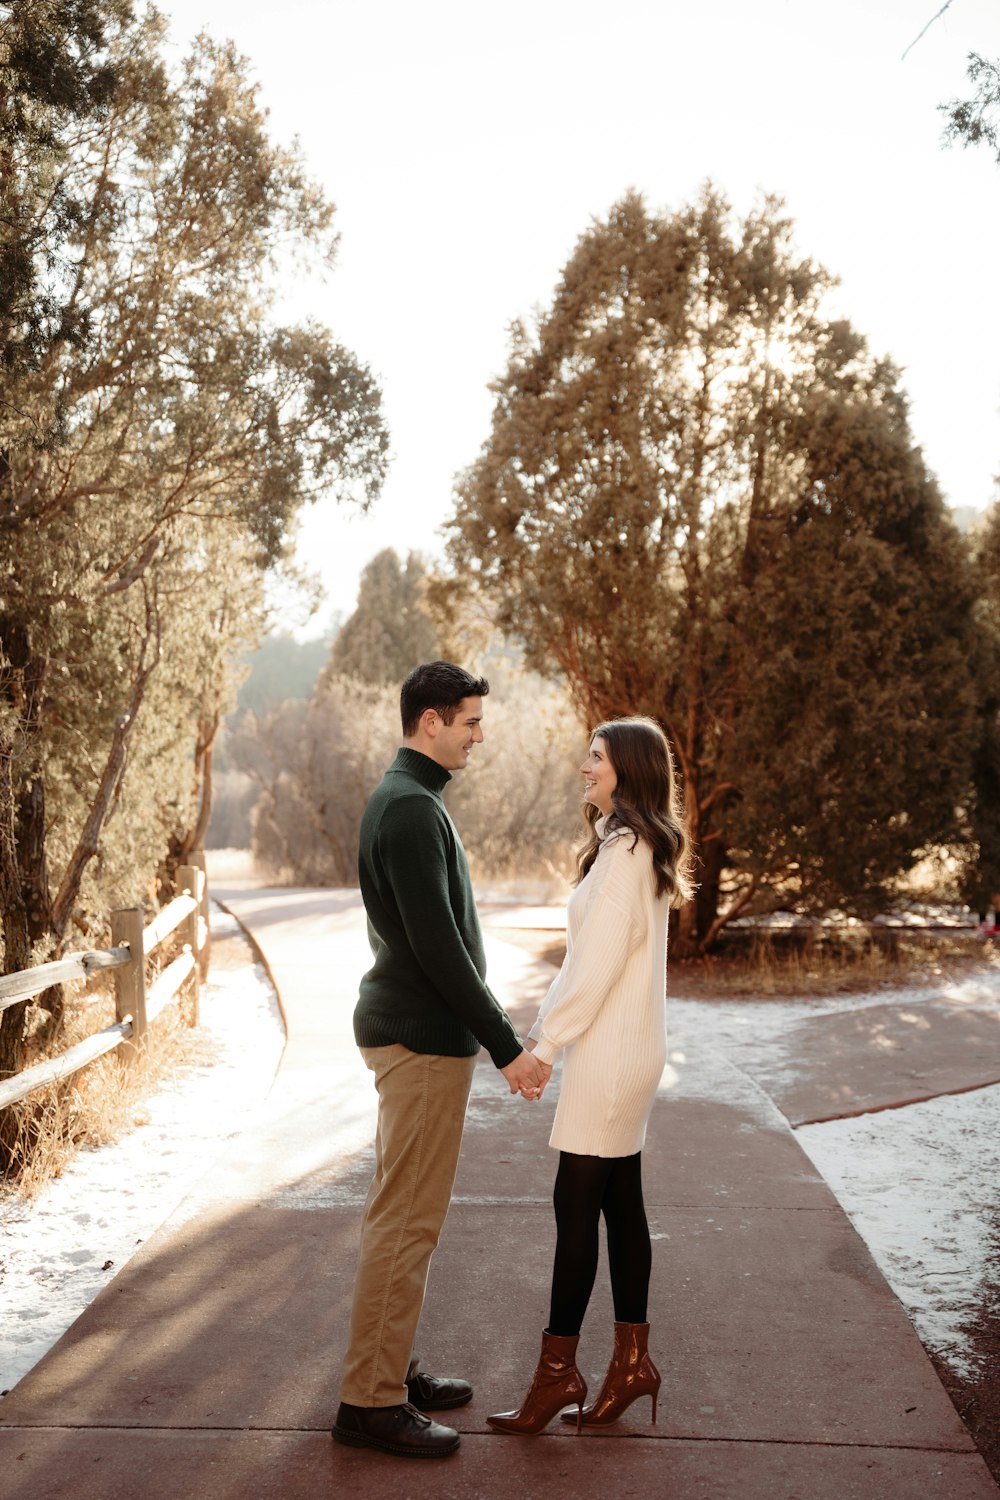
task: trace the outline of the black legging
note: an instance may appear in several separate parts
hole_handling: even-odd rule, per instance
[[[553,1195],[557,1232],[548,1332],[560,1336],[579,1335],[595,1279],[598,1260],[599,1217],[603,1211],[606,1226],[610,1272],[616,1322],[642,1323],[647,1320],[648,1289],[651,1267],[651,1247],[641,1185],[641,1153],[619,1158],[605,1158],[561,1152]]]

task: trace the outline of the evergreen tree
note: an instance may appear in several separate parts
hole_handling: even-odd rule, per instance
[[[1000,506],[995,506],[975,544],[982,591],[978,617],[980,626],[975,657],[979,702],[979,729],[969,800],[968,843],[965,850],[963,892],[970,904],[981,912],[998,907],[1000,895]],[[1000,59],[989,60],[976,52],[968,56],[967,76],[974,89],[970,97],[953,99],[940,107],[947,117],[944,137],[951,143],[988,146],[1000,165]]]
[[[978,692],[978,730],[968,802],[967,840],[962,885],[964,897],[977,912],[997,910],[1000,896],[1000,503],[996,503],[972,536],[981,593],[977,608],[977,638],[974,659]]]
[[[121,81],[122,61],[114,42],[133,20],[131,0],[18,0],[0,10],[0,257],[0,369],[10,371],[37,363],[47,349],[62,341],[83,342],[88,328],[86,307],[70,296],[72,282],[66,247],[84,210],[68,163],[75,140],[107,116]]]
[[[153,13],[108,33],[107,60],[115,85],[100,112],[64,141],[63,179],[73,221],[53,234],[64,267],[59,318],[82,336],[35,341],[36,357],[11,364],[0,407],[0,451],[6,454],[0,522],[0,874],[6,969],[56,954],[76,938],[102,939],[107,908],[144,900],[159,862],[180,855],[202,835],[209,811],[212,743],[235,689],[229,662],[258,639],[264,618],[263,573],[282,560],[297,510],[320,493],[367,507],[382,481],[387,444],[377,388],[367,370],[320,326],[278,327],[271,318],[273,261],[280,244],[329,262],[335,249],[331,207],[305,174],[297,154],[273,144],[243,61],[230,46],[200,37],[175,78],[161,61],[162,22]],[[17,1067],[21,1017],[17,1007],[0,1015],[0,1075]],[[24,309],[12,343],[34,340]],[[20,137],[27,158],[37,149],[27,132]]]
[[[700,201],[671,216],[655,215],[631,194],[581,238],[548,308],[532,330],[516,324],[508,369],[497,382],[492,434],[458,488],[450,551],[458,570],[492,597],[499,625],[524,641],[530,665],[563,674],[586,721],[639,711],[659,717],[675,750],[700,863],[698,896],[680,915],[679,951],[703,952],[726,922],[743,910],[838,905],[871,913],[923,848],[954,835],[976,727],[971,673],[972,586],[962,545],[913,442],[896,370],[871,356],[848,324],[824,319],[821,303],[830,278],[794,251],[789,223],[772,199],[738,223],[719,194],[708,188]]]
[[[334,639],[328,670],[336,675],[351,676],[373,684],[398,686],[415,665],[439,657],[438,631],[424,604],[427,566],[420,553],[410,552],[404,565],[392,547],[379,552],[362,570],[357,607]]]
[[[258,713],[271,706],[285,702],[289,699],[308,699],[313,693],[319,676],[329,657],[330,643],[329,638],[300,641],[286,633],[273,633],[264,637],[259,646],[246,661],[246,674],[237,696],[238,710],[250,709]]]

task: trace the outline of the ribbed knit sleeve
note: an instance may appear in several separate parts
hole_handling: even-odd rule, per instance
[[[558,976],[551,985],[530,1036],[538,1041],[534,1054],[543,1062],[551,1063],[559,1051],[582,1036],[594,1022],[610,989],[620,976],[630,953],[645,939],[644,905],[638,894],[645,874],[641,849],[633,853],[629,834],[607,838],[587,878],[591,886],[580,928]]]

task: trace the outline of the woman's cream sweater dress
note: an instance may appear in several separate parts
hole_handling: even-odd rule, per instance
[[[595,824],[602,843],[591,869],[572,894],[567,908],[567,953],[560,972],[551,985],[530,1036],[538,1041],[534,1055],[549,1064],[565,1048],[562,1085],[550,1141],[553,1148],[579,1154],[609,1157],[628,1156],[642,1149],[649,1115],[666,1060],[665,1002],[668,899],[657,895],[650,846],[629,831],[616,829],[605,835],[606,818]]]

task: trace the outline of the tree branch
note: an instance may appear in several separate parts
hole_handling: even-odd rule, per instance
[[[754,875],[737,899],[725,910],[715,917],[700,944],[701,949],[704,953],[709,949],[721,930],[741,912],[747,906],[757,889],[757,879]]]
[[[195,755],[195,771],[197,783],[198,810],[195,820],[182,841],[179,852],[183,859],[193,850],[203,849],[213,804],[213,766],[214,744],[220,724],[220,715],[217,711],[210,720],[201,721]]]
[[[907,47],[904,51],[901,57],[901,61],[905,61],[906,57],[910,51],[922,38],[934,23],[945,13],[952,3],[952,0],[945,0],[945,4],[940,9],[926,24],[918,35]]]
[[[146,570],[159,548],[160,540],[159,535],[152,535],[146,542],[136,557],[134,553],[129,566],[129,558],[117,565],[119,576],[115,582],[107,584],[103,592],[107,596],[128,589]],[[107,573],[104,578],[110,577],[112,573]]]

